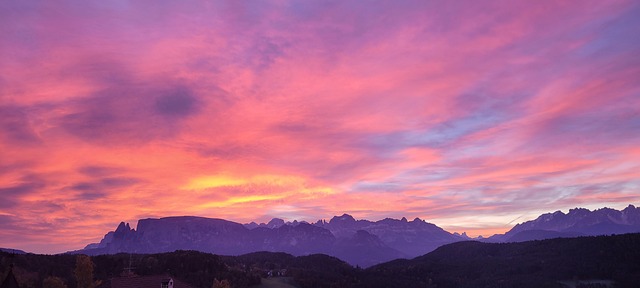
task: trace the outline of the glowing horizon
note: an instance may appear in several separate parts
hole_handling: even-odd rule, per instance
[[[519,2],[515,1],[434,1],[370,2],[346,1],[166,2],[125,1],[40,3],[35,1],[5,1],[0,3],[0,136],[0,246],[40,253],[57,253],[81,248],[96,241],[122,221],[135,225],[140,218],[188,215],[225,219],[238,222],[266,222],[272,218],[313,222],[348,213],[358,219],[420,218],[453,232],[489,236],[544,213],[578,207],[619,209],[640,203],[640,28],[640,3],[634,1]]]

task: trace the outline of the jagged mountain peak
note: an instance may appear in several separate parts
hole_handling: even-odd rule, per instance
[[[355,218],[354,217],[346,213],[340,216],[335,216],[328,222],[331,223],[335,223],[339,222],[343,223],[348,222],[346,223],[352,222],[356,222]]]
[[[278,218],[274,218],[268,222],[267,225],[268,228],[277,228],[282,226],[285,225],[285,221],[282,219]]]
[[[561,211],[557,211],[553,213],[546,213],[533,220],[517,224],[509,231],[503,235],[496,235],[493,239],[502,239],[502,241],[513,241],[536,240],[557,237],[566,237],[580,235],[588,235],[593,236],[598,235],[631,233],[640,232],[640,209],[636,209],[634,205],[630,205],[621,211],[607,207],[591,210],[584,208],[574,208],[569,210],[566,214]],[[526,231],[538,231],[536,232],[528,232]]]
[[[117,228],[116,227],[115,233],[125,233],[130,231],[134,229],[131,229],[129,223],[121,222],[120,223]]]
[[[570,209],[568,215],[582,214],[586,214],[590,212],[590,210],[585,208],[572,208],[574,209]]]

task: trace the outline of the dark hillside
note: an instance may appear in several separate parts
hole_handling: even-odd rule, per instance
[[[484,243],[472,241],[460,242],[443,246],[428,254],[409,260],[402,259],[380,264],[364,270],[352,266],[337,258],[321,254],[295,257],[286,253],[258,252],[237,256],[223,256],[193,251],[179,251],[157,254],[124,254],[93,256],[92,260],[95,265],[94,279],[101,282],[99,287],[110,288],[109,279],[119,276],[131,265],[137,275],[169,274],[197,288],[211,288],[214,279],[228,280],[233,288],[249,287],[260,283],[260,279],[269,275],[290,277],[293,283],[303,287],[563,287],[560,281],[592,280],[614,281],[616,287],[637,287],[640,280],[640,234],[623,234],[625,235],[566,238],[513,243]],[[14,273],[22,288],[43,288],[43,279],[49,276],[60,277],[69,288],[76,288],[73,272],[77,255],[55,255],[13,254],[0,252],[0,275],[6,275],[10,264],[14,263]]]
[[[614,280],[621,287],[635,287],[640,281],[640,246],[640,234],[624,234],[626,235],[568,238],[561,238],[548,240],[497,244],[468,241],[445,245],[426,255],[405,261],[394,261],[378,265],[367,269],[367,279],[376,281],[366,282],[373,287],[401,287],[410,283],[430,287],[561,287],[558,281],[579,279],[599,279]]]

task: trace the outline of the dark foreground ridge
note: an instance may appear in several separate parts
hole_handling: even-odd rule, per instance
[[[156,254],[122,254],[94,256],[90,258],[95,264],[94,277],[99,288],[111,288],[111,279],[119,277],[131,266],[136,275],[154,275],[169,274],[195,288],[210,288],[215,279],[228,281],[232,288],[252,287],[260,284],[262,278],[273,276],[273,280],[282,279],[295,287],[570,287],[563,284],[579,284],[584,287],[636,287],[640,280],[640,234],[625,234],[624,235],[568,238],[564,238],[516,243],[483,243],[475,241],[464,241],[443,246],[428,254],[409,260],[396,260],[364,269],[354,267],[334,257],[318,254],[297,257],[284,253],[258,252],[237,256],[223,256],[193,251],[180,251]],[[43,287],[44,278],[59,277],[68,288],[77,288],[74,273],[77,255],[66,254],[58,255],[15,254],[0,252],[0,275],[7,275],[11,263],[15,264],[13,270],[21,288]]]

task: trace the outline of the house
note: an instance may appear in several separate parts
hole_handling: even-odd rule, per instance
[[[175,278],[169,275],[159,275],[141,276],[133,275],[115,278],[111,278],[111,288],[192,288],[190,285]]]
[[[280,269],[278,270],[270,270],[267,272],[267,276],[268,278],[273,277],[283,277],[287,275],[287,269]]]
[[[13,265],[11,265],[9,271],[7,275],[0,286],[0,288],[19,288],[18,282],[17,281],[13,273]]]

